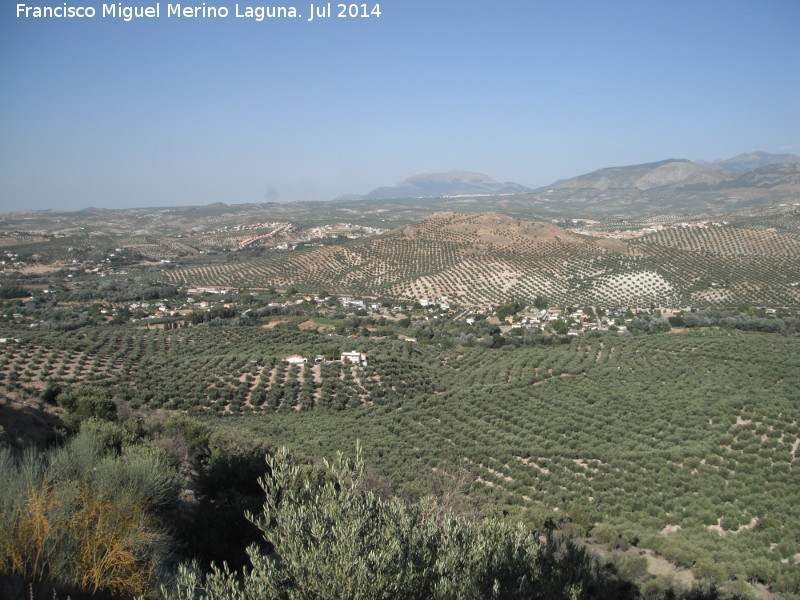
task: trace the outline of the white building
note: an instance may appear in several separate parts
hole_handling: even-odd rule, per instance
[[[292,355],[285,358],[284,361],[290,364],[303,364],[307,363],[307,359],[305,357],[298,355]]]
[[[345,352],[341,353],[340,359],[343,363],[348,361],[352,363],[367,366],[367,354],[355,351],[352,352]]]

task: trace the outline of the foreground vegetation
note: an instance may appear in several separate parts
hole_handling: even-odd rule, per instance
[[[39,455],[31,449],[17,461],[7,447],[0,447],[0,594],[4,597],[23,597],[27,587],[36,598],[52,589],[78,596],[104,594],[130,598],[148,592],[160,580],[170,541],[164,530],[157,525],[157,517],[177,499],[179,481],[157,454],[142,447],[114,451],[108,428],[101,422],[93,421],[70,444]]]
[[[206,565],[224,560],[244,566],[243,548],[222,550],[225,532],[214,533],[215,512],[223,506],[240,520],[245,509],[258,513],[260,492],[255,482],[266,446],[247,456],[237,455],[236,444],[217,441],[209,451],[208,440],[214,430],[225,440],[263,440],[309,459],[352,452],[360,439],[371,484],[381,497],[420,502],[429,494],[450,499],[445,504],[467,514],[523,524],[532,531],[557,530],[604,541],[610,552],[633,546],[650,548],[699,576],[719,581],[762,583],[790,598],[799,593],[797,481],[800,422],[796,391],[800,387],[798,338],[779,334],[703,329],[635,337],[593,333],[574,338],[540,335],[530,339],[513,335],[474,337],[485,342],[461,345],[463,334],[433,328],[427,344],[351,333],[335,321],[317,331],[280,316],[281,324],[269,329],[256,322],[145,330],[127,325],[81,328],[62,333],[28,330],[20,341],[7,343],[2,361],[6,399],[38,396],[60,408],[64,425],[76,432],[88,418],[117,421],[129,438],[120,433],[110,447],[127,457],[124,439],[139,439],[166,452],[165,462],[188,477],[194,464],[204,476],[202,520],[182,528],[188,546]],[[294,354],[331,356],[354,348],[367,355],[368,366],[326,360],[319,364],[287,365],[282,358]],[[191,414],[190,424],[152,425],[164,409]],[[225,468],[250,474],[249,483],[219,483]],[[255,542],[260,534],[239,520],[243,538]],[[223,489],[246,490],[232,499]],[[394,326],[411,333],[414,323]],[[641,571],[634,583],[648,583]]]
[[[186,600],[199,597],[216,599],[275,598],[609,598],[663,598],[712,599],[737,597],[708,580],[684,590],[652,579],[639,588],[621,575],[640,577],[642,566],[636,559],[602,564],[563,531],[548,527],[541,537],[521,524],[514,526],[493,518],[463,517],[433,496],[412,504],[399,498],[389,499],[372,489],[358,451],[354,462],[343,457],[321,466],[298,460],[282,448],[261,462],[261,509],[246,513],[257,534],[240,541],[224,504],[212,505],[214,522],[197,532],[208,512],[203,505],[212,494],[207,483],[226,484],[228,501],[243,487],[226,472],[198,464],[206,484],[200,505],[179,505],[177,471],[168,464],[169,452],[150,441],[124,435],[125,426],[91,419],[85,421],[80,434],[60,449],[15,460],[6,450],[0,452],[0,481],[5,485],[0,504],[0,593],[5,597],[51,598],[66,594],[74,598],[123,598],[144,597]],[[248,560],[238,569],[223,561],[204,568],[188,559],[209,557],[190,544],[196,535],[225,536],[230,544],[253,542],[247,550]],[[198,443],[203,426],[178,417],[170,422],[173,430]],[[253,453],[228,448],[222,461]],[[194,449],[216,446],[207,439]],[[129,439],[117,448],[121,435]]]
[[[543,542],[521,525],[514,527],[495,520],[465,519],[431,499],[415,504],[381,498],[372,491],[364,489],[364,466],[357,454],[354,462],[340,456],[321,473],[295,463],[284,449],[268,460],[268,476],[262,480],[266,498],[263,514],[255,520],[271,550],[267,555],[256,544],[248,550],[252,567],[245,569],[243,577],[219,567],[206,577],[187,569],[181,570],[177,583],[177,597],[191,599],[199,588],[214,598],[507,598],[633,598],[633,587],[601,569],[583,550],[568,540],[549,537]]]

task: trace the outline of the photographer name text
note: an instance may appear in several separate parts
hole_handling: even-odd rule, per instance
[[[16,3],[16,17],[27,19],[113,19],[128,22],[139,20],[164,18],[175,19],[220,19],[235,18],[248,19],[260,22],[273,19],[303,19],[308,22],[327,19],[357,19],[380,18],[381,14],[380,4],[336,4],[332,3],[310,4],[306,10],[302,10],[295,6],[281,5],[260,5],[236,4],[231,7],[220,5],[168,3],[157,3],[149,5],[127,5],[121,2],[104,4],[98,6],[84,5],[72,5],[65,2],[59,5],[45,6]]]

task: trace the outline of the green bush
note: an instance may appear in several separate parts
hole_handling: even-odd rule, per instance
[[[64,408],[63,421],[68,430],[76,431],[80,428],[81,422],[92,417],[98,419],[106,421],[117,421],[117,406],[107,395],[104,390],[88,384],[80,384],[72,388],[61,392],[57,397],[58,404]]]
[[[629,552],[625,552],[616,563],[619,574],[625,579],[631,581],[638,581],[642,579],[647,575],[648,562],[646,557],[644,556]]]
[[[414,504],[380,498],[364,488],[364,465],[358,452],[354,462],[340,457],[321,472],[292,460],[285,448],[267,459],[268,473],[261,481],[266,497],[261,517],[252,517],[272,551],[264,554],[259,546],[251,546],[249,553],[252,566],[240,577],[226,566],[216,569],[203,580],[195,569],[181,568],[176,590],[162,590],[166,597],[189,599],[202,588],[210,598],[376,598],[621,598],[630,597],[630,588],[603,574],[583,549],[566,540],[550,537],[544,544],[528,529],[493,520],[479,521],[464,519],[430,499]]]

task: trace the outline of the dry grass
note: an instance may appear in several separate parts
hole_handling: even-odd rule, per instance
[[[30,489],[23,510],[19,515],[12,543],[5,545],[4,562],[11,573],[24,574],[33,582],[42,582],[48,577],[50,569],[50,556],[48,550],[54,534],[60,528],[52,520],[56,500],[53,488],[42,482],[41,486]]]
[[[29,589],[38,598],[48,597],[55,589],[59,594],[74,591],[93,596],[111,596],[121,599],[139,597],[148,592],[164,539],[147,507],[148,497],[141,491],[122,489],[114,481],[114,477],[135,478],[136,470],[120,471],[131,461],[116,461],[113,466],[100,454],[95,455],[91,439],[87,437],[79,447],[71,446],[47,454],[27,452],[18,463],[8,450],[0,454],[0,573],[0,596],[19,595],[21,590]]]
[[[139,558],[154,538],[150,521],[142,508],[136,505],[121,507],[106,499],[101,499],[87,490],[83,494],[83,506],[74,519],[73,525],[77,531],[84,531],[76,559],[82,587],[96,593],[101,590],[107,590],[124,597],[134,597],[144,593],[151,575],[150,570],[140,563]]]

